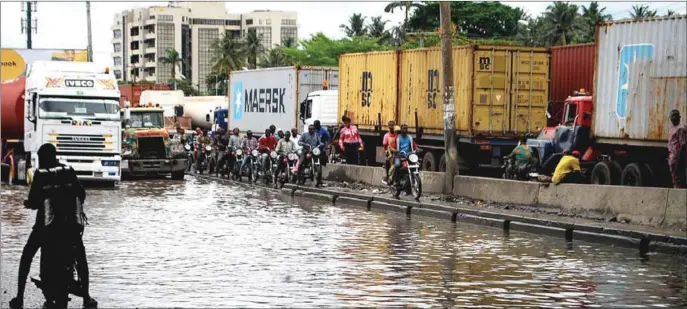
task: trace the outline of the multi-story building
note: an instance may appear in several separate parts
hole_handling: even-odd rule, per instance
[[[266,50],[280,44],[283,38],[297,39],[297,12],[290,12],[261,10],[241,15],[227,13],[223,2],[171,2],[168,6],[158,6],[129,10],[115,14],[112,30],[114,73],[118,79],[126,81],[140,81],[165,82],[173,78],[184,78],[191,81],[193,85],[201,90],[207,90],[206,78],[212,71],[214,53],[211,46],[223,35],[245,36],[248,30],[254,29],[263,38],[263,46]],[[183,61],[175,66],[176,76],[172,76],[172,64],[164,62],[168,48],[176,50]]]

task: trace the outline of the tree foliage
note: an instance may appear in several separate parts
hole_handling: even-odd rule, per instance
[[[163,57],[160,57],[160,62],[168,64],[171,64],[171,78],[174,79],[177,77],[176,72],[177,66],[178,66],[184,62],[179,53],[179,52],[172,48],[167,48]]]
[[[348,37],[352,38],[353,37],[357,37],[366,35],[367,29],[365,26],[365,21],[366,17],[359,13],[355,13],[349,18],[348,25],[341,23],[340,27]]]
[[[283,48],[283,52],[292,65],[336,66],[338,65],[338,59],[340,55],[348,53],[355,53],[389,49],[390,46],[380,45],[377,39],[361,36],[356,36],[352,38],[344,38],[339,40],[331,39],[322,33],[318,33],[311,36],[312,38],[301,41],[299,48]]]
[[[651,11],[648,5],[633,5],[631,12],[630,10],[630,15],[633,19],[637,20],[647,18],[654,17],[658,14],[656,10]]]

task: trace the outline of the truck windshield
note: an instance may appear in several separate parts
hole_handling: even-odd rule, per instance
[[[131,113],[129,125],[133,128],[159,128],[164,127],[163,113],[158,112],[139,112],[135,113]]]
[[[97,120],[119,120],[119,102],[114,100],[104,99],[86,99],[64,98],[47,98],[40,100],[39,109],[39,117],[45,119],[66,119],[83,118]]]

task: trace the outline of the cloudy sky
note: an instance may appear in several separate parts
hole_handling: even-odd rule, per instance
[[[383,10],[387,2],[226,2],[225,7],[232,13],[243,13],[258,9],[287,10],[294,10],[298,12],[299,38],[307,38],[311,34],[321,31],[327,35],[338,38],[344,36],[338,25],[347,22],[348,17],[354,13],[362,13],[366,16],[382,15],[389,22],[389,26],[399,24],[403,19],[403,13],[386,14]],[[84,2],[40,2],[35,16],[38,20],[38,33],[33,36],[33,48],[64,48],[85,49],[87,44],[86,11]],[[113,48],[111,44],[112,34],[111,28],[114,13],[136,7],[166,4],[166,2],[109,2],[93,1],[91,5],[94,58],[96,62],[111,65],[112,61],[110,54]],[[0,47],[25,48],[25,35],[21,33],[21,4],[17,2],[1,2],[0,7],[0,20],[1,24]],[[685,14],[687,10],[686,2],[625,2],[601,2],[607,8],[606,12],[613,15],[615,19],[626,17],[633,4],[649,4],[661,15],[670,9]],[[509,5],[521,7],[533,16],[541,14],[551,2],[503,2]],[[579,2],[578,5],[588,5],[590,2]]]

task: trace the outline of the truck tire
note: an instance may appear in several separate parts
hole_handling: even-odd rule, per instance
[[[621,185],[626,186],[639,186],[637,187],[646,186],[650,186],[650,170],[643,164],[633,163],[629,163],[623,170],[621,177]]]
[[[434,155],[431,151],[427,151],[423,158],[421,167],[422,171],[426,171],[433,172],[437,170],[436,160]]]
[[[440,158],[437,172],[445,172],[446,170],[446,155],[444,152]]]
[[[613,164],[605,161],[597,162],[591,172],[590,179],[591,184],[610,185],[617,184],[620,174],[617,170],[618,165],[613,166]]]
[[[184,180],[185,173],[183,172],[185,171],[179,171],[175,172],[172,172],[171,176],[172,180]]]

